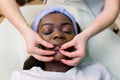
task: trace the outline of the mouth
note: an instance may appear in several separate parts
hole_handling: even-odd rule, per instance
[[[64,43],[61,43],[57,44],[53,44],[54,46],[55,47],[51,50],[57,51],[61,50],[60,49],[63,44]]]
[[[44,50],[51,50],[58,51],[60,49],[61,45],[57,44],[59,45],[53,44],[55,46],[52,48],[48,48],[42,45],[38,45],[38,48],[40,48]]]
[[[59,51],[61,47],[63,44],[61,43],[57,44],[52,44],[55,46],[52,48],[47,48],[44,46],[40,45],[39,48],[46,50],[54,50],[55,52],[55,54],[49,56],[53,56],[54,58],[53,62],[56,61],[60,61],[60,59],[70,59],[70,58],[60,53],[60,51]],[[72,45],[72,47],[70,47],[64,50],[70,52],[75,51],[75,49]]]
[[[44,50],[53,50],[57,52],[59,52],[60,49],[63,44],[64,43],[61,43],[57,44],[52,44],[55,46],[52,48],[48,48],[42,45],[39,45],[38,48],[40,48]],[[75,51],[75,49],[73,45],[72,47],[70,47],[64,50],[70,52]]]

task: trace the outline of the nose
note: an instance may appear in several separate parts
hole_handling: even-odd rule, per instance
[[[65,40],[65,36],[64,35],[60,30],[56,30],[53,35],[53,40]]]

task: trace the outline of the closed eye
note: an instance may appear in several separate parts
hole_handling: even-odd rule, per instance
[[[72,32],[70,31],[62,31],[67,34],[72,34]]]
[[[69,23],[62,23],[62,32],[66,33],[67,34],[72,34],[74,32],[73,29],[72,25]]]
[[[45,23],[43,24],[41,29],[43,30],[43,34],[46,35],[48,35],[52,33],[53,31],[53,24],[51,23]]]
[[[52,31],[50,32],[45,32],[42,34],[48,35],[52,33]]]

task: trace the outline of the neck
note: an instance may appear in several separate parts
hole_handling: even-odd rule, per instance
[[[62,63],[57,61],[58,62],[46,62],[45,65],[45,71],[60,72],[65,72],[72,68],[71,66],[68,66]]]

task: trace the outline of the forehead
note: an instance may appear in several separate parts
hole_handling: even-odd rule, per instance
[[[50,13],[44,16],[41,20],[41,21],[45,20],[46,21],[50,20],[61,21],[59,20],[64,21],[70,21],[72,23],[70,18],[68,17],[64,14],[57,12],[53,12],[51,13]]]

